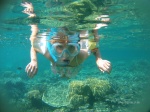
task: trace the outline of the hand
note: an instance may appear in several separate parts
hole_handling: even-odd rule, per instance
[[[107,24],[103,23],[99,23],[98,25],[97,23],[94,29],[95,30],[97,30],[103,27],[109,26]]]
[[[37,65],[37,61],[32,61],[27,65],[25,70],[30,78],[31,78],[37,73],[38,69]]]
[[[111,19],[110,21],[109,15],[102,15],[94,19],[99,20],[103,23],[110,23]]]
[[[21,6],[25,7],[25,8],[22,12],[29,15],[29,17],[35,17],[36,15],[35,16],[34,11],[32,3],[24,2],[26,3],[21,3]]]
[[[105,72],[110,73],[111,71],[111,63],[109,61],[100,59],[97,59],[96,63],[100,71],[102,71],[104,73]]]
[[[108,15],[102,15],[94,19],[99,20],[103,23],[96,24],[96,25],[94,29],[100,29],[100,28],[108,26],[107,23],[110,23],[110,19]]]

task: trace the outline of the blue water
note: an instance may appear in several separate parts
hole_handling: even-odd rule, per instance
[[[150,21],[146,18],[150,17],[150,16],[147,10],[149,9],[146,4],[150,3],[146,0],[142,1],[139,0],[135,1],[131,1],[127,0],[123,1],[112,0],[112,5],[108,5],[108,13],[111,19],[111,23],[106,27],[99,30],[99,34],[101,35],[100,44],[100,49],[102,58],[111,61],[112,65],[112,70],[111,74],[101,73],[98,69],[96,65],[94,56],[90,56],[83,64],[83,67],[79,74],[71,79],[65,79],[55,75],[51,73],[50,68],[50,62],[46,59],[40,54],[38,54],[38,73],[34,78],[30,79],[25,72],[25,66],[29,63],[30,59],[30,43],[29,38],[31,33],[29,24],[23,23],[24,22],[18,23],[13,19],[19,18],[20,22],[22,18],[27,18],[27,16],[21,12],[23,9],[20,5],[21,1],[17,0],[16,3],[11,2],[5,9],[1,15],[2,19],[0,25],[0,83],[0,90],[3,97],[4,94],[5,98],[0,103],[4,101],[10,108],[14,107],[22,112],[79,112],[150,112],[149,93],[150,75],[149,71],[150,65],[150,27]],[[73,81],[81,80],[84,81],[89,78],[94,78],[110,81],[113,91],[111,94],[106,94],[101,100],[97,100],[93,102],[93,106],[86,106],[89,104],[84,104],[80,107],[75,107],[71,108],[67,107],[59,107],[61,108],[54,107],[45,103],[37,96],[30,98],[28,93],[34,90],[39,90],[41,94],[56,86],[56,90],[57,89],[62,86],[63,91],[63,86],[67,86]],[[45,0],[39,1],[32,1],[35,7],[35,11],[42,16]],[[49,27],[45,25],[39,24],[40,29],[44,30]],[[61,95],[56,91],[51,90],[53,92],[48,94],[58,94],[54,97]],[[3,21],[8,21],[13,20],[13,24],[7,24]],[[60,110],[65,109],[65,111]]]

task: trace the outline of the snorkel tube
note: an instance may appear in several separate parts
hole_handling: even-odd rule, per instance
[[[55,63],[56,62],[57,62],[58,59],[57,58],[52,52],[51,48],[52,46],[50,42],[52,36],[57,35],[55,34],[59,31],[58,30],[57,28],[51,28],[49,35],[47,38],[47,40],[46,45],[51,56]]]

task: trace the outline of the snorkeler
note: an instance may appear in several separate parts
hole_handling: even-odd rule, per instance
[[[50,60],[52,68],[52,71],[58,74],[63,77],[70,77],[74,74],[72,73],[78,74],[75,72],[79,72],[81,63],[83,63],[85,59],[89,56],[90,53],[93,53],[96,58],[96,63],[100,71],[110,73],[111,71],[111,63],[108,61],[101,58],[98,44],[99,38],[97,29],[101,28],[102,27],[107,25],[103,24],[97,24],[95,28],[92,32],[94,39],[88,40],[89,32],[87,31],[73,32],[69,31],[66,27],[60,28],[51,28],[49,32],[47,32],[42,35],[46,35],[45,38],[37,38],[38,36],[38,27],[35,23],[34,25],[29,25],[31,26],[31,30],[32,32],[30,37],[31,45],[31,49],[30,53],[31,57],[31,61],[26,67],[26,71],[29,77],[33,77],[37,72],[38,70],[37,55],[36,57],[37,52],[41,53],[42,54],[49,60]],[[21,4],[25,9],[23,12],[29,15],[29,17],[36,17],[36,15],[33,8],[32,3],[28,3],[26,2]]]

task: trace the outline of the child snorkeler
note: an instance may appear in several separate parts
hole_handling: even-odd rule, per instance
[[[97,29],[107,25],[105,24],[97,24],[95,28],[92,32],[94,37],[94,39],[90,40],[88,38],[89,34],[88,31],[73,32],[69,31],[66,27],[60,28],[51,28],[49,33],[47,34],[49,35],[42,38],[37,38],[38,36],[38,27],[35,23],[34,25],[29,25],[31,26],[31,30],[32,32],[30,37],[31,45],[31,49],[30,53],[31,57],[31,61],[26,67],[26,71],[29,77],[34,77],[38,70],[37,55],[36,57],[37,52],[38,52],[44,55],[51,63],[52,71],[57,74],[58,74],[63,77],[67,77],[69,78],[78,73],[81,67],[81,63],[89,56],[90,52],[93,53],[96,58],[96,63],[100,71],[110,73],[111,71],[111,64],[109,61],[101,59],[100,52],[98,46],[98,44],[99,38]],[[26,2],[21,4],[25,9],[23,12],[29,15],[30,18],[35,17],[36,17],[36,15],[33,10],[33,6],[32,3],[28,3]],[[105,22],[108,19],[104,19]],[[103,16],[99,17],[100,18]]]

